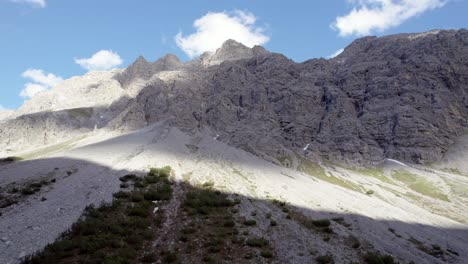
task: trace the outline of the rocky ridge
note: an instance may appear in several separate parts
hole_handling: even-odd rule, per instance
[[[219,50],[212,54],[207,53],[192,61],[183,63],[173,55],[168,55],[152,63],[140,57],[125,70],[107,75],[112,87],[98,85],[94,99],[113,91],[114,97],[106,97],[107,104],[82,105],[91,108],[92,114],[72,116],[71,121],[61,117],[60,111],[44,102],[59,89],[35,97],[18,111],[15,118],[11,118],[0,125],[0,146],[13,152],[22,151],[28,147],[60,142],[66,138],[101,128],[122,131],[139,129],[162,120],[170,119],[173,125],[187,132],[207,130],[221,141],[264,157],[277,157],[299,154],[312,159],[355,164],[377,164],[388,158],[414,163],[426,163],[440,160],[459,135],[463,135],[468,123],[468,31],[463,29],[416,34],[402,34],[384,37],[367,37],[356,40],[340,55],[330,60],[318,59],[297,63],[280,54],[271,53],[260,47],[248,48],[232,40],[226,42]],[[42,111],[32,115],[26,111],[37,108]],[[79,78],[70,82],[77,86],[84,81]],[[74,95],[77,101],[84,94],[81,90]],[[71,104],[74,109],[82,109],[76,104]],[[68,136],[56,136],[63,133]]]

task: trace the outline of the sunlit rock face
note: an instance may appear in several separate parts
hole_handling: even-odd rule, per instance
[[[71,119],[64,118],[50,103],[54,95],[38,96],[27,103],[43,111],[30,118],[25,107],[16,116],[0,125],[0,146],[6,149],[19,150],[65,139],[71,130],[73,135],[92,131],[95,127],[115,130],[129,130],[138,129],[162,120],[170,119],[174,126],[189,132],[207,130],[218,136],[218,140],[259,155],[263,153],[277,156],[287,153],[299,153],[315,159],[326,159],[337,162],[367,164],[380,162],[387,158],[414,163],[425,163],[439,160],[458,136],[463,134],[468,123],[468,30],[434,31],[429,34],[402,34],[378,38],[367,37],[356,40],[340,55],[330,60],[318,59],[297,63],[280,54],[271,53],[260,47],[249,48],[229,39],[215,53],[206,53],[194,60],[184,63],[171,54],[152,63],[140,57],[125,70],[110,74],[100,81],[93,96],[100,103],[90,104],[91,97],[84,98],[82,107],[92,107],[92,114],[71,113]],[[62,89],[78,86],[84,80],[77,78],[64,82]],[[83,91],[76,94],[69,108],[79,108],[79,101],[87,92]],[[18,139],[29,139],[21,143]]]

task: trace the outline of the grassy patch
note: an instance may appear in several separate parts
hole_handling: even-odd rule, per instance
[[[371,167],[373,168],[368,167],[367,168],[349,169],[352,171],[356,173],[375,178],[383,182],[385,182],[391,184],[395,184],[392,180],[384,175],[384,173],[383,168],[377,167]]]
[[[240,203],[240,201],[232,200],[224,193],[205,187],[200,186],[199,188],[191,188],[186,194],[182,203],[183,223],[177,234],[178,240],[182,242],[182,248],[180,248],[182,262],[191,263],[242,263],[242,259],[254,256],[247,253],[250,253],[250,248],[244,246],[245,242],[245,238],[240,235],[237,226],[244,225],[240,218],[235,216],[238,211],[234,206]],[[268,252],[265,251],[265,257],[269,257]]]
[[[74,108],[76,109],[72,109],[66,110],[69,117],[76,118],[91,118],[94,112],[93,108]]]
[[[323,167],[316,163],[298,156],[299,162],[298,170],[303,172],[309,175],[331,184],[335,185],[354,191],[360,192],[361,188],[355,184],[337,177],[330,173],[328,175]]]
[[[23,155],[23,157],[25,160],[39,157],[53,153],[66,150],[71,149],[77,141],[82,139],[86,136],[80,136],[63,142],[58,144],[52,145],[37,149],[28,153]]]
[[[183,204],[184,208],[191,214],[201,214],[206,215],[213,211],[217,208],[222,207],[229,207],[235,204],[234,202],[227,198],[227,196],[219,192],[204,189],[204,190],[189,192],[186,196],[186,198]]]
[[[280,162],[281,166],[282,165],[289,168],[290,167],[292,166],[293,160],[291,156],[283,155],[284,156],[279,156],[275,158]]]
[[[443,168],[442,171],[448,172],[454,174],[462,176],[468,176],[468,174],[462,172],[457,168]]]
[[[154,204],[150,201],[143,199],[144,195],[152,192],[155,187],[157,190],[170,188],[170,184],[158,180],[158,184],[150,184],[146,187],[138,188],[130,192],[121,191],[115,194],[113,202],[96,207],[88,206],[80,220],[76,223],[55,242],[47,246],[43,251],[25,258],[24,263],[134,263],[139,257],[139,253],[149,241],[154,240],[154,233],[148,230],[159,226],[161,216],[153,214]],[[141,257],[142,262],[152,261],[156,256],[146,254]],[[164,174],[148,173],[153,177],[165,178]],[[125,182],[136,181],[136,177],[123,178]],[[167,168],[163,171],[170,173]]]
[[[444,201],[450,202],[447,195],[443,194],[434,184],[420,176],[417,175],[404,170],[400,170],[392,172],[392,177],[396,180],[406,184],[409,188],[418,193],[432,198],[437,199]]]

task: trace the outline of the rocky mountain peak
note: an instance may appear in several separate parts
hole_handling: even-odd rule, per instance
[[[182,66],[183,66],[183,64],[176,55],[172,54],[166,54],[165,56],[152,63],[152,68],[156,71],[162,71],[173,70],[177,69]]]
[[[134,62],[133,64],[145,63],[149,63],[148,62],[144,57],[145,56],[140,55]]]
[[[268,52],[263,47],[257,46],[250,48],[234,40],[230,39],[225,41],[221,47],[213,54],[209,58],[209,65],[216,65],[221,63],[224,61],[230,61],[250,58],[258,55],[267,54]]]
[[[142,56],[138,57],[125,71],[121,73],[116,75],[115,78],[120,82],[123,87],[127,87],[130,83],[137,79],[149,80],[154,74],[163,71],[169,71],[176,70],[182,67],[184,63],[180,61],[176,55],[172,54],[168,54],[154,62],[149,62]]]

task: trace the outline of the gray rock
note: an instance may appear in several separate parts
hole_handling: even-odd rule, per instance
[[[440,160],[457,137],[463,134],[468,122],[468,31],[463,29],[414,34],[403,34],[384,37],[367,37],[356,40],[340,55],[330,60],[315,59],[298,64],[282,55],[269,52],[260,47],[249,48],[230,40],[214,53],[206,53],[192,61],[183,64],[172,54],[152,63],[140,57],[124,71],[115,75],[124,89],[137,80],[147,81],[135,97],[117,100],[108,108],[99,109],[99,115],[106,117],[99,123],[99,127],[122,130],[134,130],[165,119],[171,119],[174,125],[186,131],[211,130],[220,140],[253,153],[277,156],[295,152],[309,157],[354,164],[376,164],[387,158],[416,163],[425,163]],[[0,123],[0,132],[5,133],[0,139],[0,145],[7,149],[15,137],[12,127],[17,131],[26,123],[34,123],[36,127],[53,126],[54,134],[60,135],[69,131],[90,131],[97,121],[95,115],[61,128],[62,115],[53,112],[30,118],[22,116]],[[47,129],[42,129],[32,137],[28,138],[29,143],[52,138]]]

